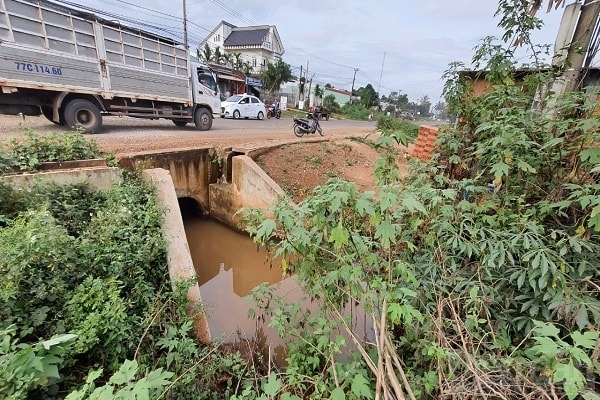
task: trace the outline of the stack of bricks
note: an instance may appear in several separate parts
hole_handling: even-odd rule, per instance
[[[412,151],[412,156],[417,158],[423,161],[427,161],[431,159],[435,147],[435,143],[437,139],[440,130],[436,127],[423,125],[419,127],[419,132],[414,144],[414,148]]]

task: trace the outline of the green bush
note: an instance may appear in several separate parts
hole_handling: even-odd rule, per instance
[[[376,166],[377,187],[371,192],[360,192],[348,182],[333,178],[298,205],[283,200],[266,213],[248,213],[249,232],[282,258],[287,273],[294,273],[317,309],[308,315],[296,306],[259,294],[264,312],[289,344],[288,369],[276,379],[266,377],[254,393],[272,392],[303,398],[372,398],[376,392],[391,392],[397,398],[441,399],[468,398],[542,399],[547,398],[598,399],[599,364],[600,280],[600,123],[595,95],[579,92],[558,96],[549,92],[543,102],[556,109],[532,108],[536,94],[530,82],[548,83],[545,70],[522,83],[508,76],[497,47],[484,47],[489,53],[491,92],[457,105],[461,117],[455,128],[443,128],[437,143],[437,153],[431,162],[410,161],[405,175],[397,172],[394,146],[405,139],[388,118],[379,121],[383,134],[377,144],[383,153]],[[361,339],[361,332],[352,327],[347,309],[360,303],[373,323],[373,338]],[[338,326],[351,338],[348,342],[338,341],[338,332],[328,328]],[[355,361],[350,378],[342,373],[347,359]],[[467,92],[459,79],[454,97]]]
[[[411,122],[404,121],[392,116],[383,115],[377,119],[377,129],[385,135],[396,138],[396,140],[404,145],[414,141],[418,135],[419,127]]]
[[[100,150],[96,142],[86,139],[84,135],[78,132],[70,132],[52,133],[43,135],[39,135],[29,129],[24,132],[25,139],[12,139],[8,142],[9,160],[9,164],[18,166],[21,171],[36,171],[43,162],[57,162],[75,160],[83,160],[99,158],[112,158]],[[2,165],[7,163],[0,152],[0,172],[2,172]]]
[[[343,116],[349,119],[356,120],[367,120],[369,115],[373,111],[359,104],[353,104],[347,103],[341,108],[340,112]]]
[[[34,185],[30,190],[16,190],[0,184],[0,213],[3,223],[0,227],[0,371],[0,397],[10,399],[49,399],[60,398],[79,399],[100,395],[112,398],[152,397],[214,399],[226,398],[235,392],[236,383],[254,370],[237,353],[222,354],[214,347],[200,345],[194,337],[193,325],[188,316],[187,290],[189,283],[180,283],[176,292],[172,291],[167,269],[166,245],[161,228],[163,214],[156,200],[154,189],[137,175],[124,172],[124,181],[105,191],[95,192],[82,185]]]

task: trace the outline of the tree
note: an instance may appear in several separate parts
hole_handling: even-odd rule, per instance
[[[600,41],[596,33],[598,21],[600,14],[600,2],[593,0],[584,0],[579,12],[577,23],[571,41],[567,47],[567,53],[559,82],[552,89],[560,93],[580,90],[582,72],[585,63],[591,63],[590,49],[597,49]],[[536,13],[543,5],[543,0],[531,0],[527,1],[515,0],[501,0],[496,15],[502,16],[499,26],[505,30],[503,38],[506,42],[512,42],[515,46],[524,44],[529,47],[534,47],[531,41],[530,32],[534,29],[541,29],[542,24],[540,20],[534,17]],[[549,12],[553,7],[557,9],[565,4],[565,0],[547,0]]]
[[[241,70],[243,67],[243,63],[242,54],[238,52],[233,54],[233,67],[236,69]]]
[[[212,50],[208,44],[209,43],[206,43],[203,49],[202,53],[201,54],[199,49],[197,49],[197,55],[199,59],[205,61],[205,62],[212,61],[213,55]]]
[[[318,83],[315,87],[314,92],[316,98],[322,100],[324,94],[324,90]],[[318,101],[317,103],[319,103]],[[321,102],[322,104],[322,101]]]
[[[360,104],[367,108],[369,108],[378,105],[379,101],[379,98],[377,93],[374,89],[371,84],[367,84],[364,88],[362,87],[356,90],[356,95],[360,97]]]
[[[339,103],[336,102],[336,98],[333,94],[329,94],[323,98],[323,107],[330,112],[337,113],[340,111],[340,107]]]
[[[221,52],[220,47],[216,47],[213,54],[213,61],[216,63],[220,64],[223,62],[224,58],[224,54]]]
[[[278,91],[282,83],[290,81],[292,77],[291,69],[289,65],[281,60],[279,60],[274,64],[269,62],[264,70],[260,72],[259,76],[262,80],[264,84],[266,89],[272,93]]]
[[[430,114],[431,103],[428,96],[424,95],[419,101],[419,104],[417,108],[421,116],[426,117],[430,116],[431,112]]]
[[[233,63],[234,57],[232,54],[225,53],[222,57],[223,62],[227,65],[233,67]]]
[[[447,118],[447,107],[446,103],[442,102],[443,101],[438,101],[434,107],[434,109],[437,113],[438,116],[443,119]]]

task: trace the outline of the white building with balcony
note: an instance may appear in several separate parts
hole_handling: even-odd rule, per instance
[[[262,70],[269,63],[275,63],[279,60],[281,60],[284,53],[284,48],[275,26],[266,25],[242,27],[237,27],[225,21],[221,21],[204,40],[200,43],[198,48],[201,55],[207,43],[213,53],[218,47],[221,53],[233,56],[239,54],[242,62],[250,66],[252,74],[256,74]]]

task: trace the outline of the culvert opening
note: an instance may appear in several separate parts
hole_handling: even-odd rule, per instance
[[[203,210],[199,202],[191,198],[187,197],[178,198],[180,212],[184,220],[186,217],[205,218],[206,216],[206,210]]]

